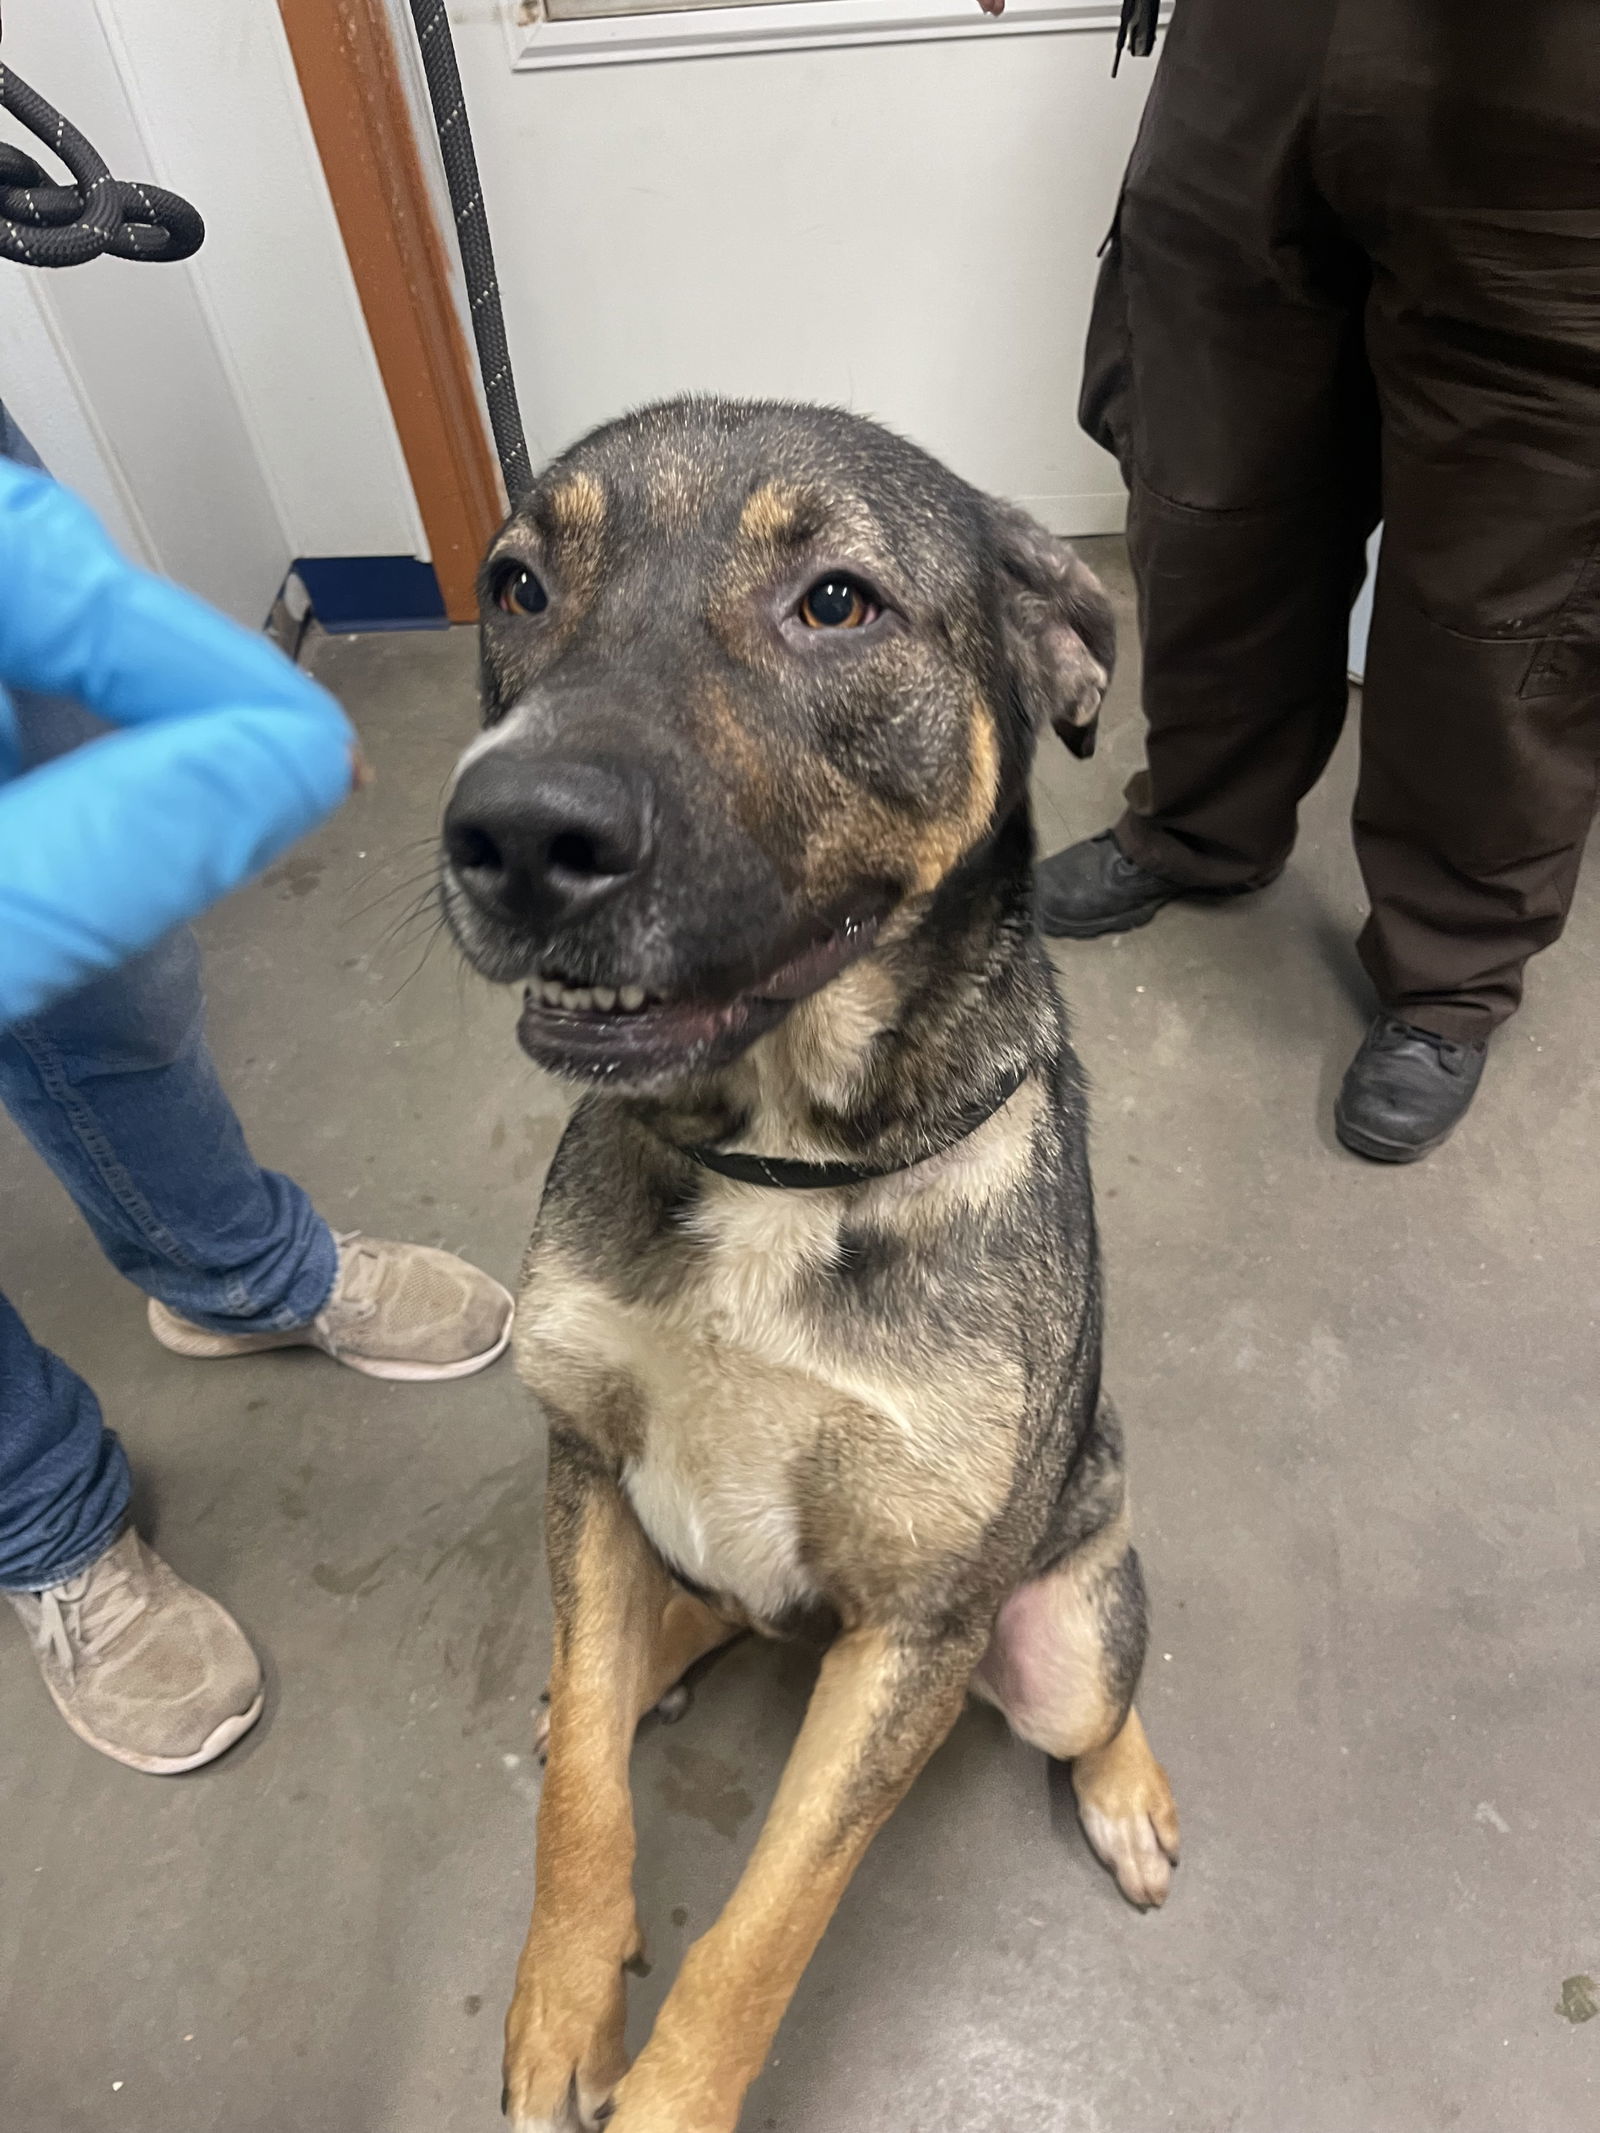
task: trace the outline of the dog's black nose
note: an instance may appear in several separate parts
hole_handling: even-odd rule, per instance
[[[444,816],[445,851],[462,886],[481,907],[497,916],[546,930],[584,913],[622,889],[644,869],[650,854],[650,797],[643,781],[614,767],[526,756],[504,748],[489,750],[463,770]]]

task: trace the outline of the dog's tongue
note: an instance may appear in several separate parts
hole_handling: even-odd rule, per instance
[[[791,960],[761,982],[754,995],[766,1000],[789,1001],[801,999],[820,988],[837,970],[869,946],[878,929],[878,919],[851,921]]]

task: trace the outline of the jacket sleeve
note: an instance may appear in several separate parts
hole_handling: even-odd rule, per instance
[[[137,953],[253,875],[340,804],[351,787],[354,734],[337,705],[262,638],[244,631],[169,583],[124,564],[88,510],[42,474],[0,461],[0,686],[70,696],[119,730],[8,782],[0,782],[0,1029]]]

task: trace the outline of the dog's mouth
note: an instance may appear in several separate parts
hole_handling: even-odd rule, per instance
[[[750,983],[730,993],[721,987],[698,994],[692,986],[665,994],[636,983],[602,985],[574,983],[551,962],[527,985],[517,1035],[522,1048],[540,1065],[553,1072],[600,1081],[654,1079],[669,1073],[704,1070],[726,1063],[778,1024],[794,1005],[820,990],[871,949],[887,914],[887,904],[876,900],[853,910]]]

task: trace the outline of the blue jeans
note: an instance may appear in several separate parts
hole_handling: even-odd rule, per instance
[[[245,1333],[291,1328],[314,1319],[331,1292],[337,1268],[336,1242],[298,1184],[257,1166],[218,1078],[204,1036],[198,946],[187,930],[38,1016],[0,1032],[0,1101],[67,1189],[113,1264],[148,1294],[211,1331]],[[130,1484],[126,1458],[89,1387],[58,1358],[33,1341],[15,1310],[0,1295],[0,1591],[34,1589],[73,1575],[102,1553],[125,1516]],[[25,767],[61,753],[99,730],[76,705],[19,693],[15,696]],[[31,459],[14,431],[0,407],[0,448]]]

